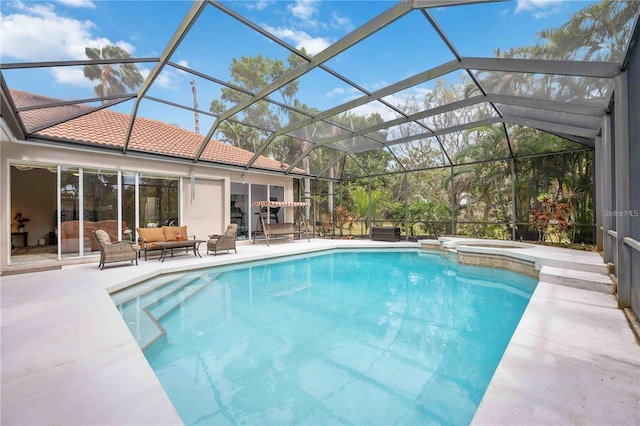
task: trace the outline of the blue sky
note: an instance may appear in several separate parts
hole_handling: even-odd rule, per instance
[[[191,6],[192,1],[99,1],[89,0],[31,1],[2,1],[1,3],[0,54],[2,63],[85,59],[85,46],[101,47],[112,43],[122,47],[136,57],[158,57]],[[520,0],[470,6],[432,9],[431,13],[463,56],[491,57],[496,48],[507,49],[514,46],[534,44],[536,31],[560,25],[573,12],[587,5],[584,1]],[[326,63],[369,92],[453,59],[452,55],[420,13],[415,11]],[[230,1],[221,3],[257,25],[270,31],[295,48],[305,47],[309,53],[315,54],[394,5],[395,1],[262,1]],[[231,59],[259,54],[286,61],[289,52],[209,5],[192,30],[170,60],[226,81],[230,79],[228,70]],[[93,83],[82,76],[82,67],[61,67],[36,71],[8,70],[3,72],[10,87],[64,99],[93,98]],[[326,108],[342,103],[362,93],[323,72],[317,71],[301,80],[299,97],[311,107]],[[150,94],[178,103],[192,105],[191,76],[175,69],[167,69],[160,76]],[[165,107],[148,104],[141,109],[143,114],[188,127],[193,120],[191,113],[172,113]],[[196,79],[199,107],[207,111],[210,100],[219,96],[219,87],[204,80]],[[147,76],[152,64],[139,64],[142,74]],[[213,123],[212,119],[201,117],[201,128]],[[130,113],[130,105],[123,105],[122,110]]]

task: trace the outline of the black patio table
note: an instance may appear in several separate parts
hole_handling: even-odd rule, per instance
[[[195,240],[172,241],[160,242],[153,243],[157,246],[162,248],[162,252],[159,259],[162,263],[165,260],[167,252],[170,251],[172,258],[174,255],[174,248],[186,248],[188,253],[189,249],[193,249],[194,256],[202,257],[199,252],[199,247],[200,243],[205,242],[205,240],[199,240],[193,239]]]

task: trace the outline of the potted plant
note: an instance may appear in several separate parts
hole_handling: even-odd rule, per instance
[[[14,221],[18,223],[17,224],[18,232],[24,232],[24,229],[26,225],[26,222],[30,221],[30,219],[26,217],[24,217],[22,213],[20,212],[19,212],[15,214]]]

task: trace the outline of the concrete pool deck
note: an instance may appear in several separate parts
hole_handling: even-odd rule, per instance
[[[419,247],[418,243],[384,243],[380,242],[315,239],[275,244],[238,245],[238,254],[203,255],[202,259],[187,254],[159,263],[155,257],[135,267],[127,264],[110,264],[101,272],[94,263],[64,266],[58,270],[0,277],[1,315],[1,425],[63,424],[68,425],[173,425],[182,422],[107,293],[157,274],[341,247]],[[614,295],[540,281],[473,420],[474,424],[595,424],[640,425],[640,348],[622,310],[618,309]],[[536,247],[501,249],[520,259],[554,261],[560,258],[576,263],[593,264],[598,254]],[[487,248],[487,253],[496,254],[496,248]]]

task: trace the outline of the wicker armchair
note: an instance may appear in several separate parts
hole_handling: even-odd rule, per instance
[[[112,243],[107,232],[100,229],[93,232],[95,238],[98,243],[100,254],[100,261],[99,266],[101,270],[103,269],[105,264],[108,263],[124,261],[129,261],[133,262],[137,265],[138,254],[139,250],[138,246],[126,241],[121,241]]]
[[[223,235],[210,235],[207,244],[207,254],[209,254],[209,251],[213,251],[215,256],[218,252],[216,251],[233,249],[237,254],[236,245],[236,240],[238,228],[238,225],[234,223],[228,225],[227,229]]]

